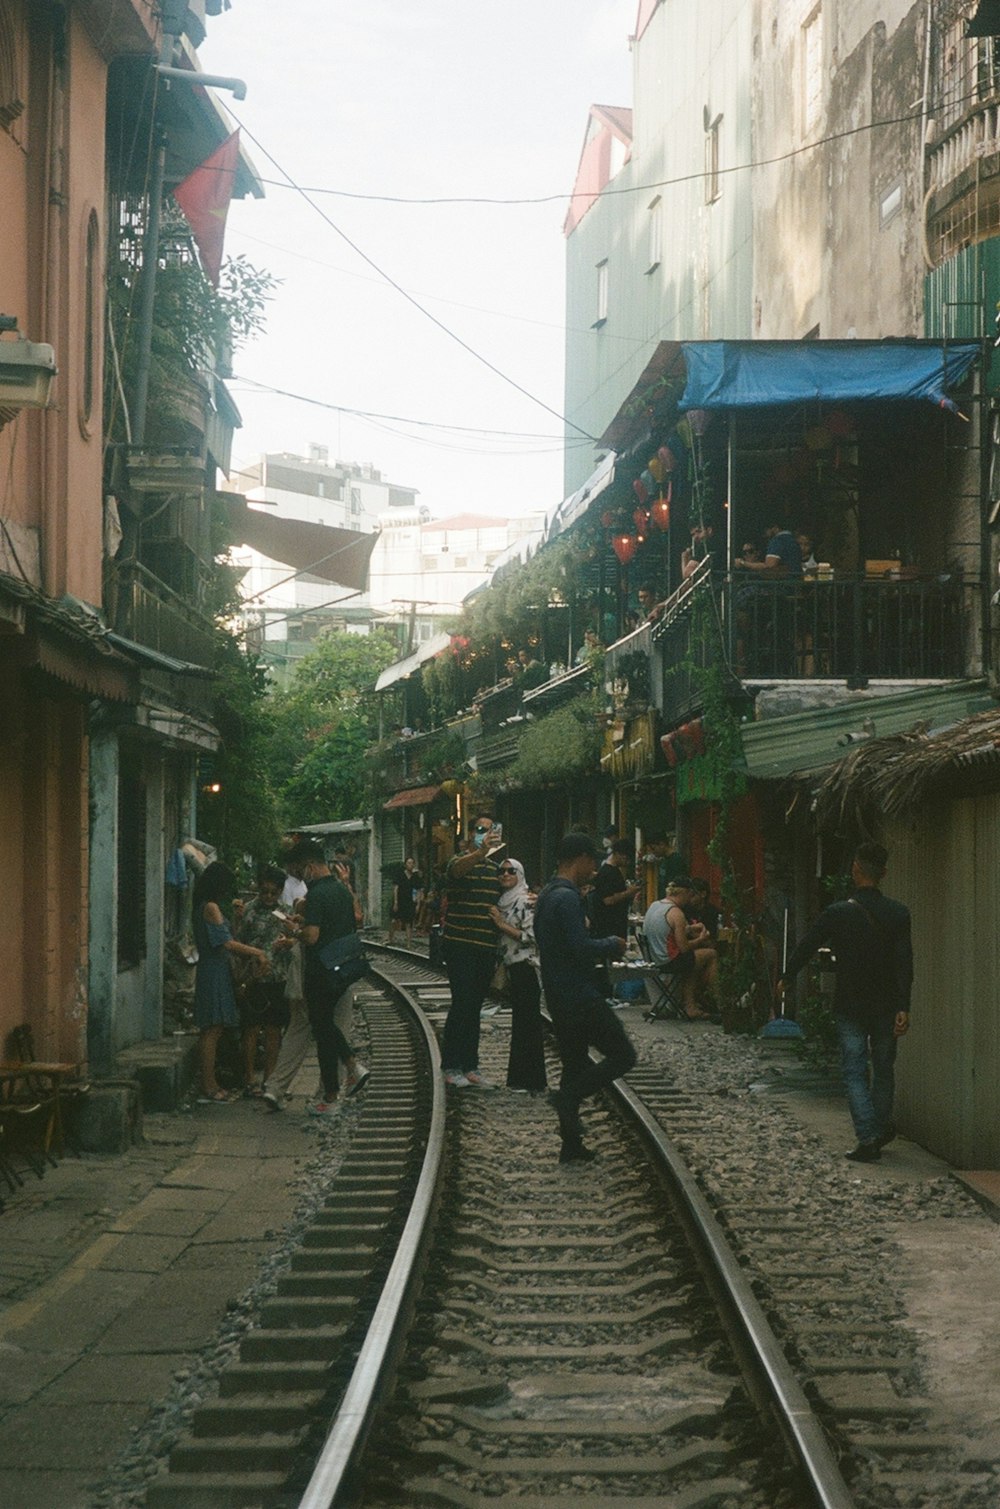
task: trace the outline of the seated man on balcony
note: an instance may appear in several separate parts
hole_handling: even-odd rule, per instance
[[[718,962],[715,948],[710,945],[704,923],[689,921],[685,908],[693,904],[695,893],[691,879],[682,877],[668,885],[665,900],[654,902],[646,912],[643,922],[643,933],[652,963],[661,968],[664,974],[679,975],[685,1012],[689,1020],[708,1020],[712,1014],[699,1007],[699,999],[707,995],[712,998],[716,986]]]
[[[765,524],[764,533],[766,543],[764,561],[752,561],[742,555],[734,560],[734,568],[751,573],[753,582],[776,583],[768,592],[770,611],[765,619],[761,613],[762,603],[756,599],[764,595],[753,588],[740,588],[736,596],[739,639],[738,659],[742,667],[744,649],[752,639],[758,640],[751,647],[752,670],[780,676],[794,675],[796,670],[795,637],[795,590],[803,575],[803,555],[795,535],[776,518],[771,516]]]

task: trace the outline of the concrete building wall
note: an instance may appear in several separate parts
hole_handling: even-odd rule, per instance
[[[594,437],[602,433],[662,340],[746,336],[751,335],[752,250],[749,172],[732,171],[750,160],[752,0],[717,0],[709,7],[668,0],[659,6],[634,48],[634,131],[631,158],[567,237],[567,348],[565,410],[569,420]],[[568,428],[564,487],[567,495],[582,485],[593,470],[596,451]],[[607,262],[607,317],[598,323],[598,265]],[[707,150],[714,129],[718,144],[718,174],[710,188],[706,175]]]
[[[891,861],[884,889],[910,906],[913,916],[915,979],[911,1030],[900,1051],[897,1074],[899,1121],[905,1132],[959,1168],[983,1169],[1000,1167],[1000,1123],[996,1115],[996,1086],[1000,1072],[1000,935],[995,924],[1000,906],[1000,795],[931,803],[916,816],[890,823],[885,834]]]
[[[926,52],[926,6],[848,0],[760,0],[754,26],[753,155],[754,337],[797,339],[815,333],[825,338],[923,334],[923,263],[920,236],[924,179],[920,108]]]

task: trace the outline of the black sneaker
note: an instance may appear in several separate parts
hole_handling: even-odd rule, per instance
[[[581,1143],[564,1143],[560,1152],[559,1164],[588,1163],[594,1161],[597,1156],[597,1152]]]
[[[878,1134],[874,1140],[879,1148],[883,1148],[896,1139],[898,1132],[896,1124],[890,1121],[881,1133]]]
[[[869,1141],[859,1142],[855,1148],[844,1155],[848,1160],[863,1163],[871,1163],[880,1161],[881,1155],[881,1145],[877,1138]]]

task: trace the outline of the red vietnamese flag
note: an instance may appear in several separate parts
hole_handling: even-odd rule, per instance
[[[197,168],[174,189],[174,196],[189,224],[199,251],[206,276],[214,287],[218,286],[222,257],[227,214],[233,191],[239,152],[239,132],[238,128]]]

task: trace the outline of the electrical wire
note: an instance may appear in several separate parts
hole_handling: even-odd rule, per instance
[[[247,127],[234,114],[233,118],[254,144],[287,180],[287,186],[293,188],[320,217],[356,254],[421,314],[476,360],[531,402],[542,408],[563,424],[575,430],[596,445],[597,439],[511,377],[427,309],[343,231],[291,176]]]

